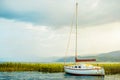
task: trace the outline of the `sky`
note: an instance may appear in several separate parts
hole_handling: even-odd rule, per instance
[[[62,57],[65,55],[70,29],[75,11],[75,0],[0,0],[0,60],[2,61],[6,60],[7,61],[33,61],[42,60],[43,58],[52,57]],[[78,55],[82,56],[91,55],[96,55],[113,51],[120,50],[120,14],[120,4],[119,6],[120,0],[77,0],[79,5],[78,6]],[[75,40],[74,33],[74,27],[73,29],[72,38],[68,54],[69,56],[73,56],[74,54],[74,47],[75,49],[74,40]]]

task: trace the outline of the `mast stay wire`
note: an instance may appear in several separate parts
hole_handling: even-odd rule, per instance
[[[73,31],[73,23],[74,23],[74,19],[77,13],[76,12],[75,10],[74,13],[73,13],[72,22],[70,27],[72,28],[70,29],[70,33],[69,33],[68,42],[67,42],[67,47],[66,46],[65,57],[64,57],[64,65],[66,65],[67,54],[68,54],[68,51],[70,46],[70,42],[71,42],[71,35],[72,35],[72,31]],[[75,0],[76,4],[79,4],[77,3],[77,0]],[[77,18],[76,21],[77,21]],[[77,31],[77,30],[76,31]],[[77,32],[76,33],[77,33]]]
[[[65,53],[64,64],[64,66],[66,61],[67,57],[66,59],[70,45],[72,32],[73,30],[73,26],[75,15],[75,13],[73,13],[72,22],[70,28],[71,26],[68,39],[66,50]]]

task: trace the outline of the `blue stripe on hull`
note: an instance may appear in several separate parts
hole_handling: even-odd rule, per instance
[[[67,74],[78,76],[103,76],[105,75],[99,74],[79,74],[67,73],[66,71],[66,75]]]

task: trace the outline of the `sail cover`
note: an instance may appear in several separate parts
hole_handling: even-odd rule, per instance
[[[96,59],[79,59],[75,58],[75,61],[78,62],[85,62],[96,61]]]

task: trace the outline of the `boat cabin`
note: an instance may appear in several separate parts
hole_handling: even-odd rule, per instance
[[[66,68],[75,69],[89,69],[94,68],[93,65],[86,64],[82,64],[80,65],[76,65],[66,66]]]

